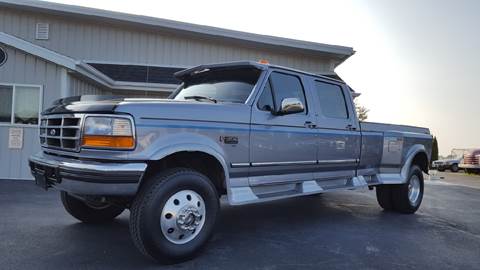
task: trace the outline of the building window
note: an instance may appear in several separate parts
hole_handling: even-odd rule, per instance
[[[2,66],[7,60],[7,55],[6,51],[2,48],[0,46],[0,66]]]
[[[11,84],[0,84],[0,124],[21,125],[38,125],[39,121],[39,116],[41,108],[42,92],[42,87],[40,86]]]

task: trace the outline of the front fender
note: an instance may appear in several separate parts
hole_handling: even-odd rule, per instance
[[[228,164],[225,153],[221,147],[208,137],[197,134],[187,133],[178,133],[173,136],[165,136],[154,144],[158,146],[162,145],[162,147],[149,147],[149,149],[155,149],[155,151],[150,153],[148,159],[153,161],[162,159],[175,153],[182,152],[201,152],[213,156],[221,165],[224,171],[226,183],[229,183],[229,173],[227,164]],[[171,144],[172,140],[176,143]]]

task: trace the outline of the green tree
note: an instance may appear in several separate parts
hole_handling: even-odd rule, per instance
[[[439,156],[439,151],[437,138],[434,135],[432,145],[432,154],[431,161],[434,162],[432,161],[438,160]]]
[[[358,104],[355,104],[355,108],[357,113],[357,116],[360,121],[364,121],[367,120],[368,116],[369,109],[368,109],[365,107]]]

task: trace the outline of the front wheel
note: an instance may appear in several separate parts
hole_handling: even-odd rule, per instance
[[[458,164],[453,164],[450,169],[452,173],[453,172],[458,172],[459,169]]]
[[[68,213],[77,219],[85,223],[103,223],[112,221],[116,217],[121,214],[124,210],[124,208],[113,205],[106,203],[90,203],[73,196],[66,192],[62,191],[61,194],[61,200],[64,207]]]
[[[175,168],[158,174],[145,180],[147,181],[136,197],[131,207],[130,230],[134,244],[145,255],[161,263],[166,264],[185,260],[190,258],[198,252],[206,244],[212,233],[216,220],[219,204],[216,188],[207,177],[191,169]]]

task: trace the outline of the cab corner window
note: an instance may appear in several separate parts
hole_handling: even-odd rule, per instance
[[[330,118],[346,119],[349,117],[344,94],[342,88],[338,85],[317,81],[315,81],[315,85],[317,93],[319,98],[320,108],[323,116]]]
[[[276,109],[281,108],[281,103],[283,99],[290,98],[295,98],[299,100],[303,105],[305,109],[301,114],[306,114],[307,110],[307,107],[305,95],[303,87],[299,77],[292,75],[287,74],[278,72],[273,72],[270,76],[270,80],[271,86],[273,90],[275,106]]]

